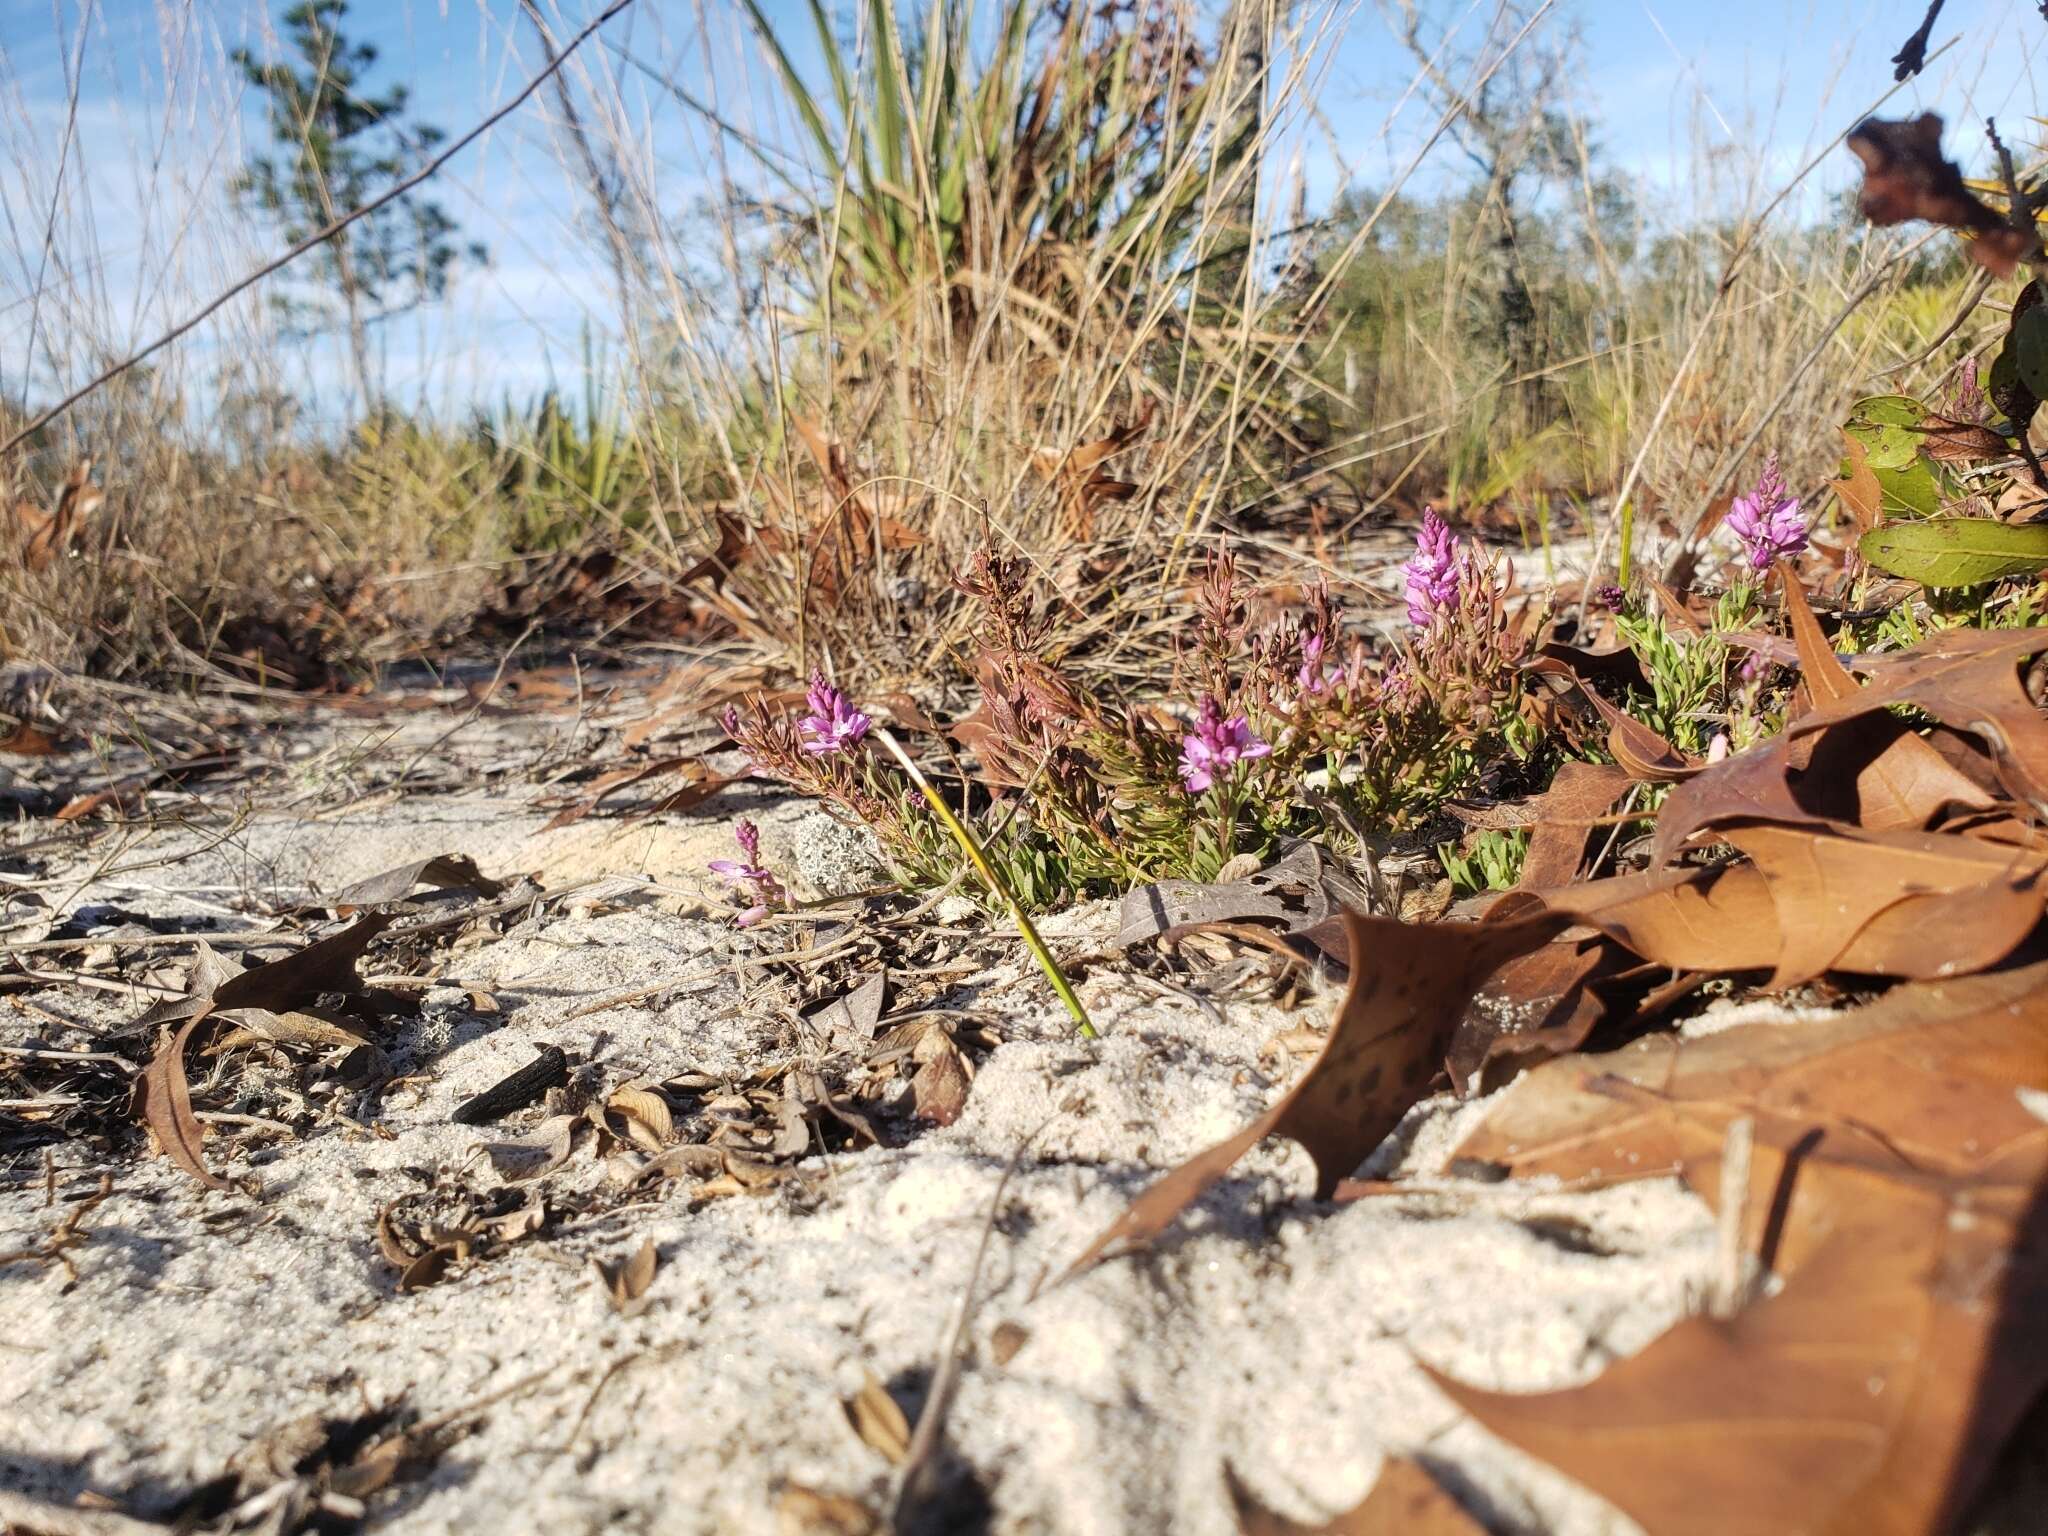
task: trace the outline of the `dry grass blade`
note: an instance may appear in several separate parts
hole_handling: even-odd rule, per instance
[[[170,1536],[175,1527],[105,1509],[92,1509],[51,1503],[16,1492],[0,1488],[0,1528],[21,1532],[26,1536]]]
[[[945,1426],[963,1369],[968,1331],[974,1314],[981,1274],[1011,1181],[1044,1126],[1040,1125],[1016,1148],[999,1179],[970,1264],[965,1285],[955,1305],[926,1400],[914,1430],[907,1440],[890,1506],[889,1528],[900,1533],[909,1530],[928,1491],[945,1432]]]

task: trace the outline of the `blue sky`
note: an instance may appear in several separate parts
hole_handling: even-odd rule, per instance
[[[22,388],[32,315],[38,338],[32,394],[80,377],[101,354],[148,337],[263,256],[272,238],[220,214],[226,178],[261,132],[252,104],[235,102],[226,51],[241,44],[265,52],[272,23],[255,0],[0,0],[0,390]],[[1771,191],[1891,85],[1890,55],[1920,19],[1924,0],[1560,0],[1544,35],[1552,44],[1573,33],[1573,99],[1612,167],[1632,177],[1650,208],[1671,219],[1745,184]],[[552,380],[579,389],[585,336],[615,329],[602,256],[557,158],[551,97],[538,97],[449,168],[435,195],[494,258],[444,305],[387,326],[383,342],[398,397],[448,410],[479,399],[528,397]],[[664,212],[678,214],[704,182],[710,142],[700,123],[649,88],[615,50],[660,62],[736,117],[776,134],[769,73],[741,27],[735,0],[639,0],[582,59],[616,81],[635,133],[658,164]],[[354,0],[349,29],[383,54],[373,83],[408,82],[420,119],[458,133],[512,94],[540,62],[515,0]],[[1380,184],[1410,157],[1434,110],[1405,90],[1412,69],[1374,0],[1356,0],[1321,87],[1322,120],[1298,140],[1313,198],[1327,197],[1344,172]],[[1933,108],[1949,118],[1951,150],[1973,171],[1988,166],[1981,122],[1993,112],[2016,143],[2041,136],[2027,118],[2048,33],[2031,0],[1950,0],[1934,38],[1962,40],[1886,106],[1887,114]],[[195,335],[173,362],[200,394],[262,334],[249,309]],[[342,409],[332,346],[285,344],[278,361],[323,420]],[[52,259],[41,252],[65,125],[67,63],[86,23],[77,126]],[[1812,180],[1809,205],[1855,181],[1852,158],[1838,149]],[[1452,0],[1424,11],[1464,19],[1461,36],[1482,32],[1494,0]],[[599,0],[543,0],[566,36]],[[29,302],[38,268],[75,303]],[[1423,185],[1457,173],[1454,151],[1441,145]],[[769,0],[770,13],[802,26],[795,0]]]

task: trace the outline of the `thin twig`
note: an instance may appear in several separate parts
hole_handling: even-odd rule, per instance
[[[1876,374],[1877,379],[1888,379],[1908,372],[1932,359],[1957,333],[1982,304],[1995,279],[1988,268],[1980,268],[1974,273],[1956,313],[1931,342],[1917,354]]]

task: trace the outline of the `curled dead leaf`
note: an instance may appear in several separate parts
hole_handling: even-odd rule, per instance
[[[908,1454],[912,1428],[903,1410],[879,1379],[871,1372],[865,1372],[862,1388],[856,1394],[843,1400],[841,1406],[852,1429],[867,1446],[881,1454],[893,1467],[902,1465]]]
[[[399,1277],[397,1289],[400,1294],[410,1294],[442,1282],[449,1277],[450,1268],[459,1256],[458,1249],[450,1244],[431,1248],[407,1265]]]
[[[649,1152],[658,1153],[674,1139],[675,1131],[672,1111],[666,1099],[657,1091],[642,1086],[628,1085],[613,1091],[606,1100],[606,1115],[615,1118],[629,1139]]]
[[[940,1126],[953,1124],[964,1109],[971,1083],[968,1067],[959,1049],[942,1035],[933,1035],[941,1043],[920,1066],[911,1083],[914,1117]]]
[[[596,1267],[614,1311],[627,1318],[636,1316],[645,1310],[647,1293],[658,1270],[658,1252],[652,1240],[648,1239],[627,1259],[615,1266],[598,1263]]]
[[[452,853],[428,857],[366,877],[335,892],[331,900],[334,905],[355,906],[373,905],[401,900],[421,886],[433,890],[464,889],[486,898],[498,895],[503,884],[485,877],[472,859],[465,855]]]
[[[577,1129],[584,1123],[581,1116],[564,1114],[549,1117],[524,1137],[480,1143],[478,1148],[488,1160],[497,1176],[506,1183],[525,1183],[548,1175],[563,1165],[573,1153]]]
[[[231,1187],[207,1168],[203,1156],[203,1129],[193,1113],[184,1061],[186,1050],[198,1028],[209,1020],[203,1010],[185,1022],[165,1040],[137,1082],[139,1114],[165,1154],[172,1162],[210,1189],[225,1191]]]
[[[1933,112],[1901,120],[1868,119],[1848,134],[1847,145],[1863,164],[1864,179],[1858,206],[1869,222],[1883,227],[1919,219],[1971,235],[1971,256],[1998,276],[2008,275],[2019,260],[2040,253],[2039,240],[2012,226],[1967,188],[1959,168],[1941,153],[1942,118]]]

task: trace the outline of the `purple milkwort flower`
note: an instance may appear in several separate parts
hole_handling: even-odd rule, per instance
[[[737,926],[752,927],[768,916],[773,907],[787,899],[778,878],[760,865],[759,830],[751,820],[743,818],[734,825],[735,837],[743,856],[741,860],[711,860],[707,866],[748,897],[752,904],[736,918]]]
[[[1325,637],[1317,631],[1303,631],[1299,637],[1299,646],[1303,659],[1296,675],[1297,688],[1305,696],[1315,696],[1327,692],[1333,680],[1332,670],[1322,664],[1327,645]]]
[[[821,672],[814,672],[808,689],[807,700],[811,713],[798,720],[798,728],[804,739],[804,751],[815,756],[826,756],[842,751],[860,741],[870,729],[872,722],[868,716],[854,708],[843,693],[827,681]]]
[[[1219,776],[1238,763],[1267,757],[1272,747],[1252,733],[1245,715],[1239,714],[1226,720],[1214,696],[1202,699],[1195,730],[1185,736],[1178,770],[1189,793],[1199,793],[1209,789]]]
[[[1426,507],[1423,523],[1416,536],[1417,554],[1404,565],[1409,622],[1418,627],[1428,627],[1438,613],[1456,603],[1466,566],[1455,535],[1433,507]]]
[[[1619,612],[1623,609],[1626,601],[1626,592],[1619,584],[1608,583],[1597,586],[1592,593],[1591,606],[1604,611]]]
[[[1768,458],[1763,472],[1750,494],[1735,498],[1725,524],[1742,542],[1752,569],[1765,572],[1778,558],[1796,555],[1807,547],[1807,531],[1798,501],[1790,496],[1775,454]]]

